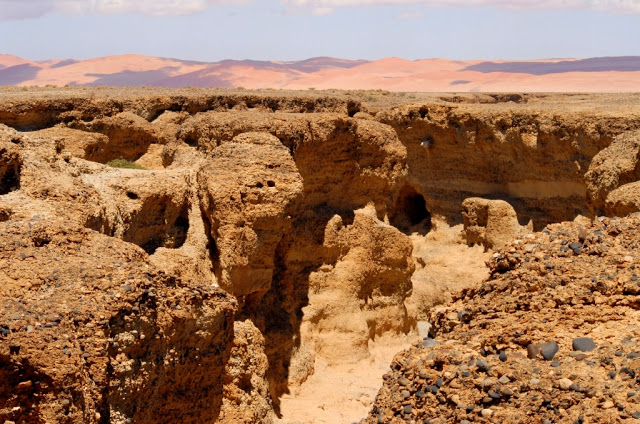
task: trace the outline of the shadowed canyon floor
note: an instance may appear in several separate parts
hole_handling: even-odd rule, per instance
[[[7,423],[219,423],[486,422],[561,423],[633,422],[639,415],[638,285],[637,280],[640,197],[640,95],[396,94],[385,92],[77,88],[11,89],[0,91],[0,421]]]

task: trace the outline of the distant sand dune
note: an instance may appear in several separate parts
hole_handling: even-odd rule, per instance
[[[86,60],[54,59],[35,62],[10,55],[0,55],[0,85],[30,86],[59,85],[88,85],[187,87],[232,87],[296,89],[382,89],[394,91],[455,92],[511,91],[526,92],[640,92],[640,56],[608,57],[581,59],[551,59],[524,61],[457,61],[445,59],[427,59],[411,61],[400,58],[388,58],[372,61],[320,57],[291,62],[242,60],[227,60],[211,63],[135,55],[111,56]]]

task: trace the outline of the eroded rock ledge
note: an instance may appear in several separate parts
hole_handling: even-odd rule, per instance
[[[605,114],[592,108],[564,111],[531,96],[524,103],[492,104],[455,103],[443,98],[387,108],[368,107],[346,96],[158,92],[93,91],[77,90],[1,94],[0,112],[0,419],[17,422],[270,422],[279,412],[280,397],[312,375],[317,357],[330,364],[368,359],[370,342],[388,334],[405,334],[415,329],[419,307],[407,308],[416,271],[425,272],[412,254],[415,238],[429,233],[435,221],[456,225],[465,219],[467,242],[493,249],[553,222],[637,211],[639,110],[612,109]],[[138,169],[108,167],[119,158]]]

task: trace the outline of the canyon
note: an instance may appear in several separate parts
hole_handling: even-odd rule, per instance
[[[639,261],[637,213],[640,209],[640,97],[636,94],[473,94],[371,93],[188,88],[10,88],[0,90],[0,420],[6,423],[92,423],[217,422],[224,423],[435,422],[557,422],[530,399],[506,394],[479,407],[492,385],[482,379],[518,381],[549,364],[527,355],[527,348],[556,338],[562,348],[587,330],[610,359],[609,368],[593,373],[594,399],[585,411],[573,400],[551,408],[561,419],[611,420],[634,419],[631,400],[614,398],[606,371],[635,368],[621,359],[609,336],[625,340],[637,330],[637,287],[627,287]],[[590,373],[588,366],[566,354],[556,370],[576,381]],[[559,390],[545,373],[535,385],[550,385],[540,400]],[[532,412],[525,418],[512,414],[520,407]],[[636,351],[626,343],[624,359]],[[438,387],[428,399],[424,387]]]

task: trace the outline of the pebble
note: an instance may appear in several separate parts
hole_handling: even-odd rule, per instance
[[[579,249],[583,247],[582,243],[576,242],[568,244],[568,247],[573,250]]]
[[[607,401],[601,404],[601,408],[604,409],[610,409],[614,407],[614,403],[610,400]]]
[[[589,352],[595,350],[596,345],[592,339],[587,337],[582,337],[578,338],[575,338],[572,343],[572,347],[574,351]]]
[[[610,371],[608,374],[611,379],[614,379],[615,378],[617,374],[616,371]]]
[[[559,387],[563,390],[569,390],[573,383],[570,379],[566,378],[563,378],[557,381]]]
[[[483,409],[481,412],[482,417],[487,418],[491,417],[493,415],[493,411],[490,409]]]
[[[559,349],[558,343],[554,341],[555,342],[551,342],[543,343],[540,347],[540,352],[544,358],[544,359],[549,361],[553,359],[554,355],[555,356]]]
[[[503,351],[501,351],[499,355],[499,360],[502,362],[506,362],[507,360],[507,356],[505,352]]]
[[[636,419],[640,419],[640,412],[634,412],[636,413],[632,413],[632,417]]]
[[[430,338],[426,338],[421,344],[422,347],[433,347],[437,345],[439,343],[435,340]]]
[[[504,375],[497,381],[501,384],[506,384],[510,383],[510,378],[505,375]]]
[[[411,383],[412,382],[408,379],[404,377],[403,377],[399,379],[398,378],[398,383],[402,386],[409,386]]]
[[[478,360],[476,363],[476,366],[482,371],[486,371],[488,368],[488,364],[486,361],[482,360]]]
[[[560,362],[558,361],[553,361],[550,363],[551,367],[558,367],[560,366]]]
[[[412,410],[412,406],[410,405],[406,405],[404,408],[404,413],[407,414],[411,414]]]
[[[513,391],[507,387],[503,387],[501,390],[501,394],[507,397],[509,397],[513,395]]]
[[[536,385],[540,383],[540,380],[536,378],[532,378],[529,383],[531,384],[529,385]]]

